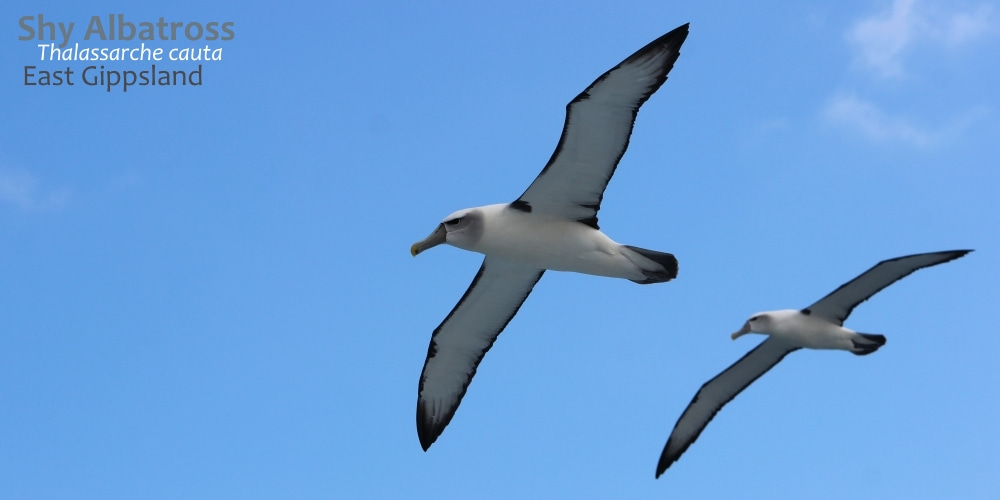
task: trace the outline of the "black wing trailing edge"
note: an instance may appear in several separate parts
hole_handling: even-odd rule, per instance
[[[735,363],[703,385],[696,394],[676,423],[660,456],[656,471],[656,478],[660,477],[696,440],[718,412],[729,402],[761,376],[782,360],[785,356],[799,348],[769,337]]]
[[[433,333],[419,383],[416,416],[417,432],[422,448],[426,451],[435,441],[452,419],[483,357],[518,310],[544,272],[544,270],[492,258],[487,256],[471,284],[459,302]]]
[[[597,229],[597,213],[600,207],[605,189],[626,149],[639,108],[665,81],[680,53],[679,49],[687,37],[689,24],[685,24],[653,41],[601,76],[567,105],[566,117],[562,133],[554,153],[540,174],[514,204],[538,212],[556,214],[571,220],[577,220]]]
[[[810,306],[802,310],[803,313],[815,315],[829,320],[841,326],[854,308],[888,286],[918,270],[955,260],[974,250],[954,250],[910,255],[882,261],[852,280],[848,282]]]

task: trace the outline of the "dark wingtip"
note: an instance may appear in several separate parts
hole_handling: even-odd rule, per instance
[[[422,408],[421,402],[418,401],[416,416],[416,423],[418,438],[422,448],[425,453],[441,434],[447,423],[435,422],[433,418],[428,418]]]
[[[433,442],[434,441],[429,442],[425,442],[422,438],[421,441],[421,446],[423,451],[426,452],[430,449],[429,448]]]
[[[430,428],[432,426],[422,425],[418,415],[417,432],[421,447],[425,453],[441,434],[441,430]]]
[[[665,471],[668,466],[669,465],[666,465],[662,464],[662,457],[661,459],[661,463],[658,464],[657,467],[655,475],[655,479],[659,479],[659,478]]]
[[[959,250],[955,250],[940,252],[945,254],[949,254],[949,258],[941,263],[949,262],[956,259],[963,257],[968,254],[974,251],[973,249],[961,249]]]
[[[689,34],[689,27],[690,23],[686,23],[672,30],[663,36],[659,41],[669,41],[676,44],[676,48],[679,49],[686,39]]]
[[[672,30],[651,42],[627,58],[622,64],[633,62],[641,58],[645,57],[652,52],[659,52],[664,49],[673,50],[674,54],[666,60],[665,72],[657,85],[651,90],[655,91],[667,78],[666,73],[669,72],[680,53],[680,48],[685,41],[689,33],[689,22]]]
[[[683,32],[686,35],[689,31],[690,22],[681,25],[667,33],[667,36],[679,34]]]
[[[658,479],[679,457],[675,456],[671,456],[666,452],[669,447],[669,442],[664,448],[659,459],[656,470],[655,478]]]

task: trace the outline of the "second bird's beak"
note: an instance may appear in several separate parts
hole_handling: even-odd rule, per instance
[[[748,320],[741,328],[741,329],[731,335],[731,338],[734,340],[743,335],[751,332],[751,326]]]
[[[442,244],[446,242],[446,236],[447,232],[443,223],[438,225],[436,229],[425,239],[416,243],[411,246],[411,255],[415,257],[420,253],[435,246]]]

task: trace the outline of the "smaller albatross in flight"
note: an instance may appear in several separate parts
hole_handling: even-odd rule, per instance
[[[751,316],[741,329],[731,335],[734,340],[747,333],[765,334],[769,337],[735,363],[702,386],[677,421],[660,456],[656,471],[657,478],[684,453],[721,409],[747,387],[783,359],[788,354],[801,348],[846,350],[856,355],[868,355],[886,343],[884,335],[861,333],[842,327],[843,323],[855,307],[886,287],[920,269],[944,263],[962,257],[973,250],[955,250],[906,256],[883,261],[805,309],[763,312]]]
[[[519,198],[512,202],[460,210],[446,217],[427,238],[412,245],[412,256],[444,243],[487,256],[463,297],[433,333],[419,382],[416,420],[419,442],[425,451],[432,445],[453,417],[483,357],[518,310],[546,269],[628,279],[640,284],[662,283],[677,277],[677,260],[670,254],[616,243],[599,230],[597,214],[607,185],[626,149],[639,108],[665,81],[689,32],[686,23],[648,44],[599,77],[567,105],[564,127],[555,151],[539,175]]]

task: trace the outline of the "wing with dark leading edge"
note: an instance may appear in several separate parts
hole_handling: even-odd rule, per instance
[[[815,315],[841,325],[847,318],[855,307],[888,286],[918,270],[951,261],[967,254],[973,250],[955,250],[911,255],[882,261],[870,269],[803,310],[804,313]]]
[[[550,160],[536,179],[512,206],[520,210],[554,214],[568,219],[580,221],[597,228],[597,216],[605,189],[629,143],[629,139],[639,108],[666,80],[668,74],[679,55],[679,49],[688,34],[688,23],[664,35],[641,49],[601,76],[567,105],[565,124],[558,144]]]
[[[455,307],[433,333],[419,383],[416,421],[419,440],[425,451],[431,446],[451,420],[473,377],[481,360],[522,304],[544,272],[543,269],[512,263],[487,256],[472,283]]]
[[[770,337],[731,366],[704,384],[689,404],[676,423],[661,454],[656,471],[657,478],[684,453],[721,409],[747,387],[778,363],[788,354],[798,349],[779,340]]]

